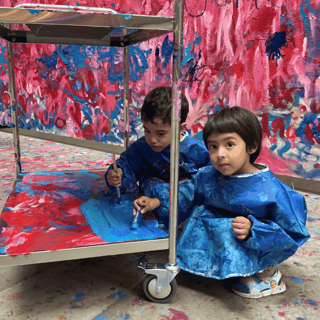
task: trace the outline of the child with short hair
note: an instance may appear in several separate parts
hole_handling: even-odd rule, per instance
[[[168,228],[169,222],[169,197],[171,128],[172,88],[168,87],[157,87],[150,92],[145,98],[141,110],[141,117],[144,129],[145,136],[139,139],[129,146],[127,150],[123,152],[117,162],[117,172],[111,164],[105,176],[108,187],[113,191],[119,187],[121,192],[125,192],[129,187],[138,183],[140,188],[144,195],[135,200],[133,211],[135,215],[138,210],[143,214],[150,211],[154,211],[159,217],[162,223]],[[188,135],[188,131],[185,131],[186,121],[189,110],[189,105],[184,93],[181,97],[180,126],[180,152],[179,175],[180,180],[179,195],[179,205],[178,222],[179,224],[186,220],[190,213],[190,203],[192,203],[193,189],[193,180],[191,179],[201,167],[207,166],[210,162],[209,154],[203,142]]]
[[[178,261],[182,269],[195,274],[211,278],[222,279],[237,277],[242,277],[232,284],[232,291],[238,295],[248,298],[258,298],[286,291],[281,272],[275,266],[293,255],[296,251],[310,236],[306,227],[306,220],[307,210],[305,201],[303,196],[275,178],[267,166],[255,162],[261,149],[262,129],[258,120],[252,112],[239,107],[232,107],[219,110],[213,114],[206,124],[203,133],[203,138],[209,153],[212,165],[199,170],[195,178],[195,207],[183,230],[178,243],[177,250]]]

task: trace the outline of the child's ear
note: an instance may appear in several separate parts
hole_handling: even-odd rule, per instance
[[[186,122],[182,123],[180,125],[180,131],[181,133],[186,130]]]
[[[258,146],[256,145],[252,148],[247,148],[247,152],[250,154],[252,154],[256,152],[258,148]]]

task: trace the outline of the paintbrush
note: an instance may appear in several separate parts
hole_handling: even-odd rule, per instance
[[[120,187],[117,187],[116,190],[117,193],[118,203],[121,203],[121,200]],[[113,168],[117,173],[117,165],[116,163],[114,151],[113,152]]]
[[[112,136],[113,135],[109,134],[110,141],[112,146],[113,163],[113,168],[117,173],[117,164],[115,159],[114,144],[113,146]],[[118,201],[119,205],[121,202],[121,200],[120,187],[117,187],[116,189]],[[110,118],[110,131],[109,131],[111,134],[112,123]]]
[[[139,229],[139,225],[138,220],[140,213],[140,211],[137,211],[136,214],[133,219],[131,227],[132,230],[137,230]]]

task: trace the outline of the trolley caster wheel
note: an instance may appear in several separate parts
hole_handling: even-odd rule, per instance
[[[149,273],[144,280],[143,284],[143,288],[144,292],[148,299],[154,302],[159,303],[165,303],[170,302],[173,297],[175,296],[177,289],[177,283],[175,279],[173,279],[169,285],[164,288],[163,287],[161,292],[157,292],[156,289],[157,276],[150,274]]]

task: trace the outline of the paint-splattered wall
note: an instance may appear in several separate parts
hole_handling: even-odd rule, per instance
[[[259,161],[267,163],[275,173],[308,179],[320,180],[320,5],[318,0],[186,0],[183,69],[184,91],[191,105],[188,121],[190,132],[199,136],[209,114],[223,107],[237,105],[250,109],[258,115],[264,130],[263,148]],[[20,119],[21,127],[105,142],[109,141],[109,116],[120,130],[116,130],[114,140],[120,142],[122,138],[121,108],[122,102],[122,49],[60,45],[15,45],[14,47],[18,107],[23,115]],[[131,97],[130,128],[133,139],[142,134],[139,113],[139,108],[144,95],[155,86],[171,84],[171,36],[164,36],[130,48],[130,93]],[[172,16],[174,0],[32,0],[33,3],[103,7],[112,8],[121,13]],[[0,85],[1,91],[0,124],[11,124],[8,90],[8,75],[6,61],[6,47],[3,40],[0,44]],[[1,0],[1,6],[11,7],[29,0]]]

